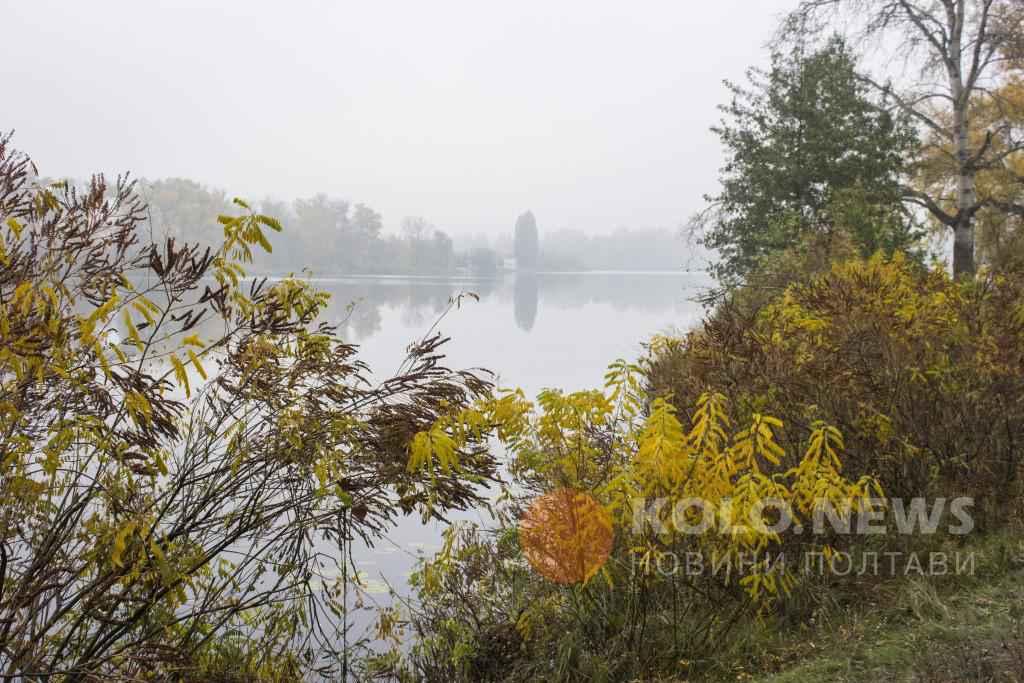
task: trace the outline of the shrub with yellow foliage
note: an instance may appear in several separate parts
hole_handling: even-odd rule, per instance
[[[776,558],[832,557],[835,550],[853,553],[915,542],[911,537],[846,535],[815,522],[830,514],[847,519],[888,497],[974,497],[974,520],[991,528],[1020,512],[1018,444],[1023,440],[1024,282],[1005,274],[990,274],[974,282],[959,282],[897,254],[843,260],[785,286],[772,297],[740,291],[722,303],[700,328],[684,336],[654,338],[649,356],[638,365],[620,361],[610,366],[603,391],[543,392],[534,403],[515,391],[434,425],[458,446],[463,423],[504,425],[498,440],[508,449],[513,484],[499,503],[496,529],[454,528],[442,552],[413,578],[421,599],[405,615],[389,610],[384,622],[413,629],[417,639],[409,652],[368,658],[369,670],[407,680],[627,680],[655,676],[692,676],[708,666],[711,651],[729,647],[731,631],[742,621],[788,614],[790,592],[805,594],[835,578],[806,573]],[[517,518],[534,495],[570,488],[601,502],[613,521],[615,544],[608,562],[579,585],[564,587],[538,577],[526,561],[515,532]],[[423,436],[409,466],[420,469],[447,460],[448,445],[432,453]],[[682,565],[699,556],[703,572]],[[729,572],[707,571],[713,561]],[[791,523],[778,525],[784,511]]]
[[[355,537],[371,541],[387,531],[398,514],[421,508],[433,515],[478,503],[497,466],[485,443],[463,434],[458,453],[431,448],[460,467],[425,480],[407,470],[407,450],[414,435],[491,391],[487,377],[442,366],[439,336],[414,343],[398,375],[379,384],[334,327],[317,319],[328,298],[303,280],[247,280],[246,267],[282,226],[236,199],[237,214],[219,217],[223,237],[217,248],[147,238],[144,207],[126,177],[111,186],[99,175],[85,187],[40,182],[29,159],[0,136],[0,674],[4,679],[70,681],[295,681],[305,677],[346,675],[346,552]]]
[[[899,255],[839,262],[823,273],[787,287],[779,297],[753,307],[724,302],[701,327],[682,338],[662,341],[656,349],[650,379],[655,395],[672,395],[681,407],[711,385],[733,397],[745,412],[772,413],[792,426],[782,441],[790,449],[810,433],[816,420],[837,426],[845,438],[847,471],[851,476],[876,475],[889,496],[971,496],[977,501],[977,521],[996,523],[1016,514],[1020,477],[1019,445],[1024,437],[1024,310],[1021,305],[1024,280],[1010,273],[987,273],[974,282],[955,283],[943,270],[926,270]]]
[[[771,612],[800,579],[796,571],[772,559],[785,552],[830,551],[824,541],[801,540],[798,532],[825,506],[840,516],[850,516],[883,492],[876,480],[864,474],[854,481],[843,476],[843,437],[834,426],[815,424],[802,448],[785,449],[777,437],[786,430],[782,421],[766,413],[741,414],[720,392],[706,391],[695,400],[689,420],[682,419],[670,398],[647,395],[643,367],[620,360],[609,368],[604,389],[574,392],[544,391],[533,404],[520,391],[508,392],[452,414],[412,440],[410,467],[423,473],[460,467],[455,454],[468,434],[479,438],[479,429],[500,425],[494,436],[508,449],[513,483],[498,506],[501,523],[490,541],[482,531],[453,527],[442,552],[414,577],[421,603],[406,617],[420,636],[407,657],[395,651],[369,659],[370,670],[408,680],[568,680],[593,675],[621,681],[685,659],[701,658],[743,618]],[[517,521],[534,495],[575,490],[600,503],[612,521],[615,543],[608,562],[581,575],[581,583],[567,588],[538,577],[528,566],[515,531]],[[699,555],[710,571],[683,572],[681,562]],[[404,619],[390,610],[384,615],[388,634]],[[570,557],[587,549],[564,547]],[[711,560],[728,571],[710,572]],[[592,538],[580,533],[578,542],[593,543]],[[791,524],[776,525],[784,512]]]

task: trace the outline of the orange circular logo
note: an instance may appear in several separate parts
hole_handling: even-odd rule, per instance
[[[609,557],[613,542],[612,520],[603,507],[587,494],[572,489],[564,488],[546,494],[536,499],[520,520],[518,531],[521,546],[528,561],[537,572],[552,581],[566,585],[584,582],[593,577]]]

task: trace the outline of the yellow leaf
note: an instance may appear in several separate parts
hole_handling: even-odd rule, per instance
[[[207,374],[200,361],[199,358],[192,349],[187,349],[187,352],[192,363],[196,370],[202,378],[203,380],[207,380]]]
[[[181,360],[177,356],[176,354],[172,354],[170,358],[174,371],[174,372],[179,384],[184,387],[187,397],[191,396],[190,385],[187,372]]]
[[[123,557],[124,553],[127,547],[127,541],[135,529],[136,523],[134,521],[128,523],[119,530],[115,536],[114,541],[111,559],[113,564],[118,567],[124,568]]]
[[[129,310],[125,308],[122,315],[123,320],[128,330],[128,335],[130,340],[136,343],[137,346],[141,346],[142,342],[140,334],[133,321]]]
[[[132,302],[132,307],[136,309],[146,320],[150,325],[154,325],[156,322],[150,310],[143,302],[144,298],[141,300],[137,299]]]

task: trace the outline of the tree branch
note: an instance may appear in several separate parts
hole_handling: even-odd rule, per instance
[[[884,96],[892,98],[896,105],[906,113],[921,122],[937,134],[946,138],[952,139],[952,133],[933,119],[922,112],[913,105],[921,100],[909,102],[894,91],[888,84],[883,86],[869,76],[862,74],[858,74],[857,78],[882,93]]]
[[[925,193],[908,186],[901,186],[900,191],[905,201],[908,201],[927,209],[935,218],[945,225],[952,227],[958,223],[958,217],[951,214],[942,209],[934,200],[933,198]]]

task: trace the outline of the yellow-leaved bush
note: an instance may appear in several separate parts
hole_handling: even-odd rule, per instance
[[[499,429],[513,483],[497,502],[497,529],[453,528],[440,555],[412,576],[421,601],[406,618],[418,635],[413,646],[376,663],[405,680],[553,680],[567,675],[588,680],[634,680],[655,671],[687,678],[720,647],[729,647],[729,631],[753,617],[801,620],[813,609],[814,573],[793,575],[795,564],[771,561],[780,553],[798,562],[812,553],[831,559],[834,551],[875,553],[939,541],[898,535],[864,536],[813,532],[816,518],[860,513],[874,498],[973,498],[972,519],[983,529],[1019,516],[1021,460],[1018,447],[1024,435],[1024,276],[1010,271],[982,273],[975,282],[955,282],[943,269],[928,269],[899,254],[837,262],[785,282],[773,293],[743,291],[722,301],[699,327],[684,335],[655,337],[641,366],[619,361],[609,369],[604,389],[570,393],[548,390],[531,403],[521,393],[505,394],[506,421],[484,406],[435,424],[459,444],[458,429],[477,410],[476,424]],[[525,561],[515,530],[517,519],[534,496],[566,486],[584,492],[604,506],[614,520],[615,544],[607,563],[588,582],[569,588],[542,579]],[[441,470],[440,454],[430,454],[422,437],[409,465],[418,471]],[[793,523],[776,527],[769,500],[789,508]],[[694,499],[706,501],[713,512],[711,525]],[[803,582],[800,599],[785,596]]]
[[[462,412],[456,450],[438,422],[493,394],[487,373],[445,368],[437,334],[412,344],[398,374],[377,381],[338,327],[319,317],[330,297],[299,278],[249,278],[245,269],[283,226],[236,199],[240,214],[219,217],[223,238],[214,248],[154,237],[142,199],[126,176],[111,185],[97,175],[86,185],[42,182],[29,158],[9,146],[9,136],[0,135],[0,631],[0,665],[7,678],[61,680],[292,681],[315,677],[348,679],[336,635],[348,631],[350,548],[356,539],[371,544],[390,530],[398,514],[421,508],[436,516],[480,504],[498,466],[483,442],[476,412]],[[435,470],[428,479],[407,470],[407,448],[416,433],[413,451],[429,453]],[[495,399],[490,421],[509,423],[515,401]]]
[[[677,671],[680,659],[706,653],[743,619],[771,613],[802,578],[798,564],[809,551],[830,557],[829,538],[801,537],[797,528],[810,527],[823,506],[839,517],[851,515],[884,493],[874,477],[844,477],[842,436],[836,427],[819,422],[806,431],[801,449],[782,447],[786,424],[768,413],[743,414],[722,392],[703,391],[683,417],[671,397],[650,395],[643,366],[618,360],[609,369],[603,389],[568,393],[546,389],[532,402],[520,391],[507,391],[451,413],[414,437],[409,448],[409,468],[429,477],[460,467],[458,455],[468,442],[488,433],[508,454],[507,470],[512,480],[495,502],[496,528],[455,525],[448,530],[442,551],[419,567],[411,581],[420,598],[409,615],[390,607],[382,616],[381,632],[394,641],[392,652],[370,658],[369,665],[405,680],[489,680],[497,676],[519,681],[558,677],[551,667],[570,666],[581,675],[614,679],[651,667]],[[541,494],[574,490],[601,505],[612,523],[614,543],[606,563],[573,587],[549,580],[528,563],[517,526],[527,509]],[[410,648],[397,625],[410,622],[418,636]],[[682,568],[694,556],[700,556],[702,569]],[[775,525],[783,508],[792,523]]]
[[[683,425],[672,402],[660,397],[648,402],[641,392],[640,367],[620,361],[610,368],[605,389],[566,394],[555,390],[542,391],[535,404],[527,401],[521,391],[509,392],[443,418],[411,440],[409,468],[427,473],[458,468],[457,453],[488,430],[510,451],[515,490],[522,499],[567,487],[586,493],[602,504],[614,520],[618,550],[642,572],[654,575],[665,554],[700,550],[745,571],[731,575],[762,608],[790,589],[796,577],[761,556],[784,541],[765,516],[768,503],[791,514],[793,526],[810,525],[815,511],[826,504],[839,514],[849,515],[861,509],[870,498],[883,495],[878,482],[866,474],[854,482],[842,476],[842,436],[834,426],[817,424],[803,452],[786,452],[775,437],[784,426],[780,419],[755,413],[746,425],[735,425],[729,415],[729,402],[721,393],[707,392],[699,397],[689,424]],[[614,590],[613,572],[607,567],[600,573]],[[701,514],[713,515],[712,524],[698,525]],[[699,500],[702,504],[683,509],[679,505]]]
[[[1019,271],[983,272],[976,281],[955,282],[942,268],[928,269],[898,254],[837,262],[823,272],[792,284],[766,303],[737,296],[722,303],[700,327],[682,337],[658,340],[649,376],[654,394],[669,397],[683,411],[711,385],[731,397],[741,414],[765,413],[802,428],[780,434],[780,444],[788,452],[804,446],[811,425],[820,420],[841,431],[846,472],[850,477],[876,476],[889,497],[969,497],[975,500],[974,519],[979,528],[1001,524],[1017,514],[1021,480],[1019,447],[1024,433],[1024,314],[1024,277]]]

